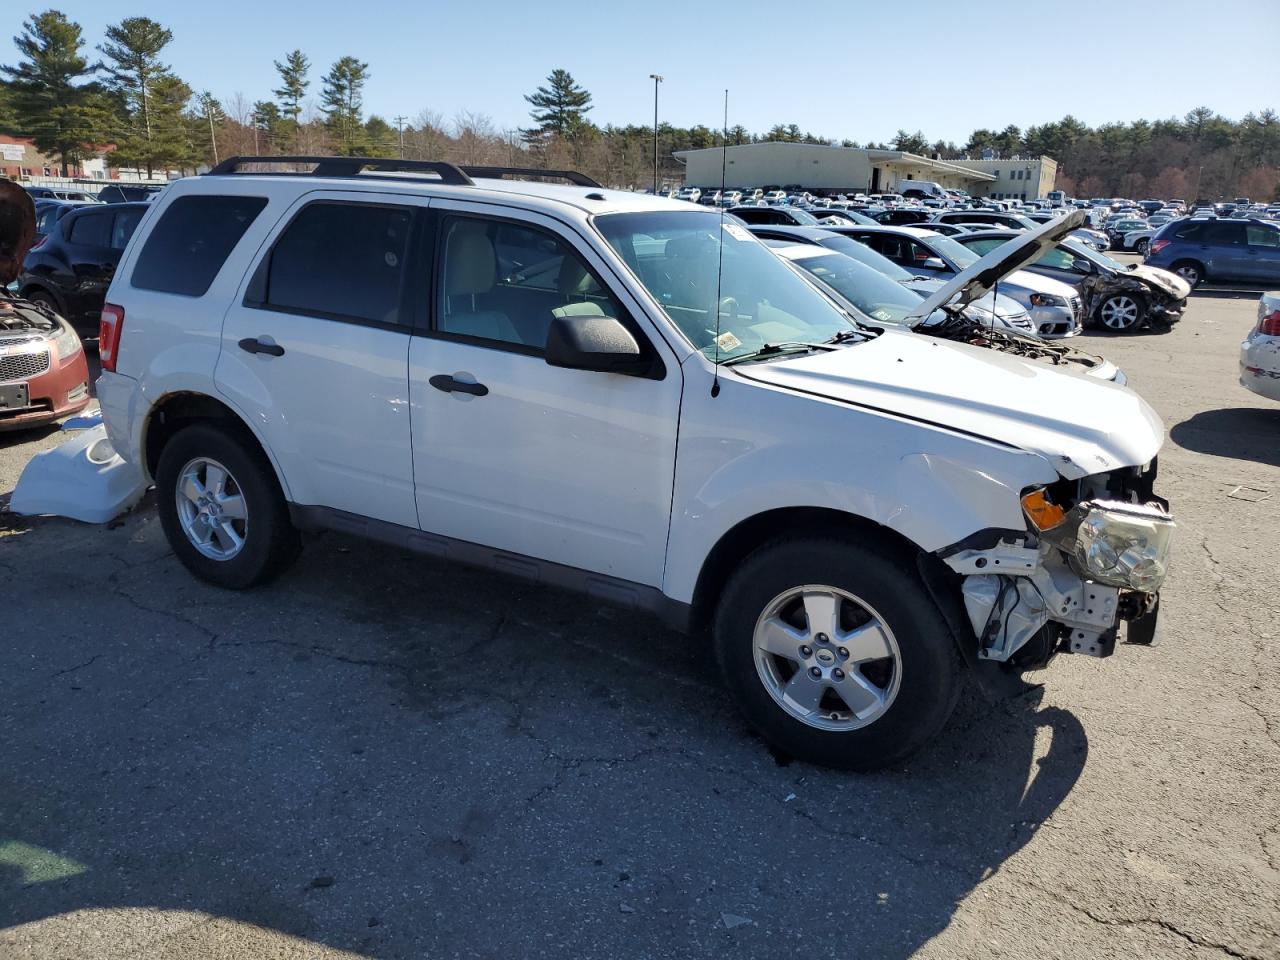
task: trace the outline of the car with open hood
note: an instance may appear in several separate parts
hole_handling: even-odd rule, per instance
[[[946,237],[928,230],[928,223],[917,227],[843,227],[831,228],[869,246],[908,271],[927,278],[948,281],[978,260],[979,256],[957,241],[962,238]],[[1023,304],[1029,312],[1037,335],[1046,339],[1059,339],[1077,335],[1080,331],[1080,301],[1074,290],[1057,281],[1016,270],[1000,278],[998,290]]]
[[[1025,271],[1061,281],[1073,287],[1081,297],[1083,317],[1094,325],[1115,332],[1131,331],[1146,325],[1167,326],[1177,321],[1184,312],[1191,285],[1172,272],[1142,264],[1123,264],[1085,244],[1066,238],[1059,247],[1046,251],[1036,260],[1025,267]],[[987,231],[956,239],[977,254],[985,254],[1017,239],[1021,234],[1011,231]]]
[[[961,310],[945,303],[924,318],[918,315],[919,306],[940,283],[921,288],[919,284],[901,284],[848,255],[819,246],[774,240],[766,242],[776,254],[801,269],[865,324],[871,326],[890,324],[907,328],[921,334],[993,349],[1031,359],[1035,359],[1123,385],[1127,378],[1112,362],[1059,343],[1049,343],[988,311],[976,312],[974,303]]]
[[[99,394],[111,446],[155,483],[160,522],[175,554],[196,577],[234,590],[268,582],[299,554],[301,529],[339,528],[452,562],[477,564],[642,611],[711,641],[725,683],[748,721],[784,755],[861,770],[898,762],[930,741],[948,720],[967,672],[983,683],[1020,687],[1019,672],[1044,666],[1060,651],[1105,658],[1120,639],[1151,643],[1174,522],[1154,487],[1164,428],[1151,408],[1130,389],[1042,362],[887,326],[867,327],[728,216],[682,202],[608,189],[573,171],[507,169],[381,158],[245,158],[169,185],[128,245],[102,311]],[[960,310],[1077,225],[1065,216],[988,255],[920,304],[922,317],[952,302]]]
[[[40,426],[80,411],[90,402],[89,377],[83,346],[75,330],[61,317],[45,305],[14,296],[8,288],[18,274],[25,255],[37,236],[35,206],[29,194],[10,181],[0,181],[0,432]]]

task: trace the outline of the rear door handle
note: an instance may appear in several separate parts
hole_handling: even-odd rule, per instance
[[[240,340],[238,344],[241,349],[252,354],[264,354],[277,357],[284,355],[285,351],[283,347],[272,342],[265,342],[261,339],[255,338],[246,338]]]
[[[429,378],[430,385],[444,392],[460,392],[479,397],[487,395],[489,391],[485,385],[479,383],[457,380],[453,376],[445,374],[439,374]]]

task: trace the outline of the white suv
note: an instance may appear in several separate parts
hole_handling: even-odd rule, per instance
[[[574,173],[568,185],[503,180],[522,171],[344,158],[291,160],[287,167],[248,157],[171,185],[148,212],[119,264],[102,317],[100,399],[112,444],[156,482],[162,524],[177,556],[199,578],[237,589],[267,582],[298,554],[300,529],[336,528],[654,612],[691,633],[710,632],[728,686],[748,718],[781,750],[812,761],[865,769],[900,760],[941,730],[967,673],[992,682],[1044,664],[1059,650],[1109,655],[1123,619],[1131,642],[1150,642],[1172,521],[1151,486],[1164,431],[1152,410],[1128,389],[1009,355],[896,330],[863,327],[731,218],[681,202],[607,190]],[[950,285],[958,303],[985,294],[1015,248],[1027,260],[1072,226],[1066,217],[990,254]]]

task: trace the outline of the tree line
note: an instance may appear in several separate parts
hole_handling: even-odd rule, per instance
[[[89,49],[80,26],[55,9],[28,16],[15,40],[18,62],[0,66],[0,131],[31,138],[44,154],[57,158],[65,176],[70,167],[110,146],[108,164],[159,173],[194,170],[229,156],[279,153],[355,155],[578,169],[614,186],[643,187],[652,181],[653,128],[647,124],[597,126],[589,117],[593,98],[565,69],[552,70],[545,83],[526,96],[532,122],[526,129],[500,129],[490,117],[461,108],[450,117],[426,108],[413,118],[366,115],[363,96],[371,65],[355,56],[342,56],[317,78],[307,54],[296,48],[274,62],[279,84],[260,100],[237,93],[225,99],[190,88],[164,59],[173,32],[149,17],[126,17],[106,28],[102,42]],[[962,146],[900,129],[888,144],[835,139],[785,123],[756,134],[739,125],[722,132],[706,126],[658,126],[660,178],[670,184],[684,179],[675,151],[746,143],[784,141],[900,150],[947,159],[983,156],[1048,155],[1059,162],[1058,188],[1083,196],[1217,197],[1244,194],[1256,199],[1274,199],[1280,186],[1280,117],[1270,108],[1234,121],[1199,106],[1181,118],[1088,126],[1072,116],[1026,129],[975,130]]]

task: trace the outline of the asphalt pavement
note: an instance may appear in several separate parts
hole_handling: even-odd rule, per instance
[[[0,514],[0,957],[18,958],[321,957],[1148,958],[1280,958],[1280,409],[1236,385],[1237,345],[1254,318],[1255,298],[1198,295],[1173,332],[1082,336],[1076,344],[1118,361],[1170,430],[1157,482],[1180,524],[1157,647],[1120,647],[1110,660],[1058,657],[1034,693],[1000,703],[968,693],[943,737],[904,767],[872,776],[832,772],[778,758],[748,732],[719,685],[707,647],[644,619],[577,597],[330,534],[310,538],[301,561],[273,586],[239,594],[195,582],[170,555],[151,501],[109,527]],[[0,438],[0,503],[31,453],[59,442],[55,430]]]

